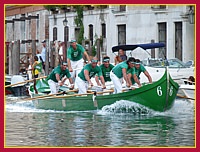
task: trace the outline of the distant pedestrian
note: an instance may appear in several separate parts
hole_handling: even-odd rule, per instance
[[[42,69],[42,63],[38,61],[38,57],[36,56],[34,56],[34,61],[32,67],[32,73],[34,78],[38,78],[40,73],[41,73]]]
[[[189,76],[188,80],[186,81],[185,79],[184,83],[186,84],[193,85],[195,84],[195,78],[193,76]]]
[[[127,57],[123,49],[119,49],[118,55],[115,57],[115,65],[119,63],[127,60]]]
[[[38,93],[38,92],[36,88],[36,79],[34,79],[39,77],[42,70],[42,63],[38,61],[38,57],[36,56],[34,56],[34,62],[32,66],[32,72],[34,80],[34,86],[33,84],[35,92],[37,95]]]
[[[40,54],[39,50],[36,51],[36,56],[38,57],[38,61],[42,63],[43,60],[42,59],[41,52]]]
[[[58,51],[59,58],[59,62],[62,63],[63,61],[63,55],[64,47],[65,43],[60,41],[59,42],[59,53]]]
[[[28,80],[32,79],[32,60],[30,59],[28,59],[29,64],[27,69],[27,73],[28,79],[27,77]]]
[[[42,60],[42,65],[44,70],[45,70],[45,66],[46,56],[46,40],[43,40],[42,43],[43,47],[42,48],[41,54]]]

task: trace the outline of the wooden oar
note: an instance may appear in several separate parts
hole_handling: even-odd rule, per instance
[[[98,94],[111,93],[113,93],[115,91],[111,89],[112,90],[101,91],[103,92],[97,92],[97,94]]]
[[[194,98],[190,98],[186,96],[184,96],[177,94],[177,97],[187,99],[192,100],[196,100]]]
[[[66,98],[71,97],[80,96],[91,95],[95,93],[85,93],[83,94],[74,94],[70,95],[58,96],[52,96],[44,98],[43,97],[43,101],[45,99],[49,99],[56,98],[54,99],[61,98]]]
[[[30,82],[36,80],[42,79],[47,77],[48,76],[44,76],[39,78],[23,81],[24,82],[21,82],[17,83],[8,85],[4,87],[10,87],[21,84]]]
[[[96,94],[98,94],[111,93],[115,91],[111,89],[110,90],[106,90],[101,92],[92,91],[93,90],[88,90],[88,93],[91,93],[94,92],[92,93],[96,92]]]
[[[80,96],[91,95],[95,93],[93,92],[81,94],[74,94],[70,95],[56,96],[55,95],[63,94],[63,92],[60,93],[47,95],[45,96],[39,96],[34,98],[26,99],[27,100],[41,99],[45,99],[58,98],[64,98],[71,97]],[[114,92],[114,90],[108,90],[101,92],[97,92],[97,94],[101,94],[105,93]],[[74,92],[78,90],[68,90],[70,91],[66,91],[69,92]]]
[[[53,96],[57,95],[64,94],[71,92],[75,92],[78,90],[67,90],[69,91],[58,92],[60,93],[51,94],[40,96],[35,97],[26,99],[27,100],[31,100],[44,98]]]
[[[125,92],[130,91],[136,89],[134,88],[124,88],[123,87],[122,92]]]

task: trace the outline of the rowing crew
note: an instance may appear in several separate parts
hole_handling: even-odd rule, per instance
[[[119,93],[122,92],[122,80],[124,79],[126,82],[126,86],[129,87],[136,82],[140,88],[141,85],[139,80],[139,76],[141,72],[145,72],[144,73],[147,77],[150,83],[152,83],[152,79],[148,72],[146,70],[143,65],[140,64],[140,60],[136,60],[135,58],[131,57],[126,61],[124,61],[114,66],[110,63],[110,58],[107,56],[103,58],[103,64],[99,66],[97,66],[98,60],[94,57],[90,62],[90,59],[86,51],[81,45],[76,43],[76,40],[72,40],[70,44],[70,46],[67,51],[67,62],[62,62],[61,65],[57,66],[50,74],[47,79],[51,90],[51,94],[54,94],[58,92],[59,88],[63,85],[67,78],[68,78],[71,85],[72,90],[74,87],[79,89],[79,94],[83,94],[87,92],[89,86],[93,86],[93,84],[91,80],[92,77],[95,77],[96,83],[104,89],[106,88],[105,83],[105,82],[110,81],[112,81],[114,85],[115,93]],[[84,66],[83,65],[83,56],[87,57],[88,62],[89,63]],[[81,69],[82,67],[82,70],[72,70],[75,69]],[[101,84],[99,81],[100,78]],[[75,81],[75,86],[74,84]]]
[[[136,82],[140,88],[141,85],[139,80],[139,76],[141,72],[145,72],[144,73],[147,77],[150,83],[152,83],[152,79],[151,77],[139,60],[132,57],[131,57],[126,61],[124,61],[114,66],[108,62],[111,60],[107,56],[103,58],[103,64],[99,66],[97,65],[98,61],[95,57],[93,60],[92,58],[91,63],[86,64],[81,71],[76,77],[75,81],[76,87],[79,91],[78,94],[83,94],[87,92],[89,86],[94,86],[91,80],[92,77],[95,77],[96,82],[98,86],[102,86],[103,90],[104,89],[106,88],[105,83],[106,82],[112,81],[114,85],[114,89],[115,93],[119,93],[122,92],[122,85],[123,79],[125,80],[127,88],[128,87],[132,86]],[[65,82],[68,78],[72,89],[74,88],[74,82],[69,71],[67,67],[67,63],[63,61],[63,63],[54,69],[50,74],[47,79],[51,90],[51,94],[53,94],[57,93],[60,87],[60,86],[64,85]],[[99,81],[100,79],[101,83]]]

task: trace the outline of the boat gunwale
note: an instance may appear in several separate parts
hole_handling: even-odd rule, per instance
[[[129,91],[116,94],[112,94],[98,95],[96,96],[97,100],[99,97],[99,99],[104,98],[104,99],[113,98],[119,98],[119,97],[121,98],[126,97],[130,95],[136,95],[141,93],[147,91],[151,90],[160,84],[162,84],[165,80],[166,82],[166,77],[167,71],[165,71],[165,72],[161,78],[159,78],[161,79],[155,82],[150,84],[146,84],[144,88],[144,86],[133,90],[129,90]],[[73,94],[70,94],[66,95],[62,95],[62,98],[61,95],[55,97],[51,96],[50,97],[42,98],[42,100],[51,99],[59,99],[57,98],[62,99],[76,99],[78,98],[82,100],[90,98],[94,95],[93,94],[89,95],[91,94],[81,96],[80,94],[80,96],[76,95],[78,96],[73,96]],[[177,90],[178,88],[178,83],[176,86],[176,83],[171,83]],[[170,76],[170,82],[173,82],[173,78],[172,80]],[[36,99],[39,100],[41,99]],[[35,98],[34,100],[36,100]]]

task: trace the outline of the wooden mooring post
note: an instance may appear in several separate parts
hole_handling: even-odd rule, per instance
[[[52,40],[50,43],[50,73],[53,69],[55,64],[55,50],[54,43]]]
[[[59,57],[58,53],[59,49],[58,41],[53,42],[55,43],[54,46],[55,44],[54,48],[55,46],[55,58],[54,67],[57,67],[59,64]]]
[[[13,50],[12,52],[13,48],[13,43],[11,42],[10,41],[8,49],[9,55],[8,64],[9,62],[8,67],[8,74],[11,75],[13,70],[13,66],[11,65],[13,65],[12,58],[12,54]]]
[[[31,46],[32,48],[32,63],[34,62],[33,59],[34,61],[34,56],[36,56],[36,40],[32,40]]]
[[[18,41],[14,41],[14,43],[11,43],[11,45],[9,55],[11,55],[9,59],[9,75],[15,75],[19,74],[20,68],[20,40],[16,40]]]
[[[100,39],[95,40],[97,41],[96,55],[99,61],[101,61],[100,54],[101,50],[100,52]]]
[[[48,40],[45,41],[47,41],[46,44],[46,54],[45,59],[46,57],[45,62],[45,75],[48,75],[50,71],[49,70],[49,64],[50,66],[49,61],[49,49]]]

